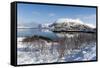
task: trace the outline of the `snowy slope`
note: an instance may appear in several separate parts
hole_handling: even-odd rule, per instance
[[[81,25],[87,25],[88,27],[95,28],[95,26],[91,24],[85,23],[79,19],[75,19],[67,18],[61,18],[57,20],[56,19],[56,23],[67,23],[68,25],[68,26]],[[73,22],[73,23],[72,24],[72,22]]]
[[[28,45],[21,43],[23,42],[19,42],[22,41],[23,38],[18,38],[17,42],[18,44],[17,50],[19,51],[17,51],[18,55],[17,54],[18,59],[17,60],[19,65],[22,64],[32,64],[41,63],[45,63],[60,62],[64,62],[79,61],[83,61],[92,60],[96,60],[96,44],[95,43],[91,43],[90,45],[83,46],[76,50],[77,49],[67,51],[66,53],[65,51],[65,55],[61,58],[59,58],[59,55],[56,49],[55,48],[53,52],[52,53],[52,48],[50,47],[51,43],[46,43],[47,45],[45,48],[45,52],[44,50],[41,54],[40,52],[37,48],[37,44],[36,46],[33,46],[33,44],[26,44]]]

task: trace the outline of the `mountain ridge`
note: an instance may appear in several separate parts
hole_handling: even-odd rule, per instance
[[[83,31],[93,31],[93,29],[96,29],[90,25],[90,27],[88,23],[88,25],[82,22],[81,20],[77,19],[72,19],[62,18],[57,20],[52,24],[50,26],[53,30],[60,31],[70,31],[68,30],[76,31],[80,31],[78,30]]]

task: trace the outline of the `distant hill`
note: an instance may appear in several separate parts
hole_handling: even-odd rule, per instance
[[[64,18],[63,19],[59,19],[57,20],[52,24],[49,26],[53,29],[51,30],[61,31],[61,30],[65,31],[69,30],[72,31],[70,30],[75,31],[92,31],[96,29],[97,28],[95,28],[92,26],[88,24],[88,25],[84,23],[77,19],[76,20]]]
[[[38,28],[39,24],[35,22],[30,22],[28,23],[19,23],[17,26],[17,28]]]

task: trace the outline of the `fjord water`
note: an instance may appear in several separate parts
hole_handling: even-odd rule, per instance
[[[23,29],[22,27],[21,29],[17,29],[17,37],[30,37],[35,35],[40,36],[48,37],[49,38],[56,39],[57,38],[56,34],[51,31],[50,31],[47,29],[40,29],[34,28],[30,29],[29,27],[29,29],[27,28]]]
[[[52,41],[50,42],[46,42],[42,40],[44,42],[39,41],[31,43],[25,43],[19,42],[19,40],[17,41],[18,45],[17,49],[18,51],[18,64],[29,64],[44,63],[61,62],[66,62],[77,61],[81,61],[96,60],[96,33],[92,33],[76,32],[63,32],[57,33],[50,31],[47,29],[17,29],[17,35],[18,39],[24,37],[30,37],[36,35],[45,37],[50,38],[53,40],[57,40],[57,42],[56,43]],[[40,49],[42,48],[38,47],[40,44],[44,47],[42,51]],[[22,39],[21,40],[22,42]],[[55,44],[52,44],[53,43]]]

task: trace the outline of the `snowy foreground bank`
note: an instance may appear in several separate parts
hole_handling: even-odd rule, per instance
[[[17,63],[18,65],[25,64],[32,64],[43,63],[47,63],[60,62],[64,62],[79,61],[85,61],[92,60],[96,60],[96,43],[91,43],[87,45],[85,44],[79,48],[77,49],[71,49],[63,51],[64,53],[62,57],[59,57],[59,54],[63,52],[61,50],[60,53],[57,49],[58,46],[54,46],[53,49],[51,45],[53,44],[50,42],[45,42],[46,45],[44,45],[43,50],[40,50],[38,49],[42,47],[40,46],[41,47],[37,46],[41,44],[37,43],[29,43],[25,44],[21,42],[24,38],[22,37],[18,37],[17,44],[18,44],[17,47]],[[54,43],[54,45],[57,45],[57,43]]]

